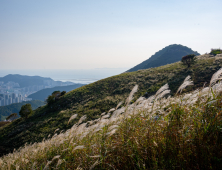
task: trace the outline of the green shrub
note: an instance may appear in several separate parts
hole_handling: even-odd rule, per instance
[[[26,118],[33,112],[32,109],[31,104],[26,104],[22,106],[20,112],[19,113],[22,118]]]
[[[210,54],[216,56],[217,54],[221,54],[222,52],[222,50],[220,49],[211,49],[211,50]]]
[[[191,54],[187,55],[183,57],[182,57],[181,61],[183,64],[188,66],[189,67],[192,65],[190,64],[194,64],[196,59],[195,56],[195,54]]]

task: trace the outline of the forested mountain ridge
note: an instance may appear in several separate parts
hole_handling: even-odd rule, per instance
[[[148,59],[139,64],[132,68],[127,71],[129,72],[136,71],[142,69],[147,69],[152,67],[156,67],[164,65],[173,63],[181,60],[182,57],[186,55],[191,54],[200,55],[198,52],[194,51],[191,49],[185,46],[174,44],[172,45],[167,46],[161,50],[157,52]]]
[[[68,92],[84,85],[86,84],[74,84],[76,85],[63,86],[59,86],[51,88],[41,89],[43,90],[37,91],[38,92],[32,94],[28,96],[28,98],[32,98],[34,100],[38,100],[45,101],[45,99],[55,91],[62,91],[60,92],[64,91]]]

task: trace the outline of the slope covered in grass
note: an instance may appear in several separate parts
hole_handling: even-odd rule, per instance
[[[56,129],[59,129],[58,132],[71,128],[72,124],[67,124],[68,121],[71,115],[78,114],[78,118],[72,122],[76,123],[81,116],[88,115],[86,120],[94,120],[99,118],[101,113],[106,112],[117,105],[120,101],[125,100],[133,87],[137,84],[139,85],[138,91],[135,95],[135,100],[146,92],[150,95],[154,95],[160,87],[166,83],[168,83],[171,90],[171,94],[174,94],[187,75],[190,75],[194,81],[194,86],[188,87],[185,91],[189,91],[203,86],[205,82],[209,83],[211,76],[222,66],[220,62],[216,62],[214,58],[208,58],[206,59],[201,59],[194,65],[188,69],[179,62],[172,64],[155,68],[135,72],[125,73],[98,81],[94,83],[81,87],[70,92],[65,95],[58,101],[52,105],[39,108],[26,120],[22,119],[19,119],[0,130],[0,151],[2,155],[11,151],[15,148],[18,148],[26,143],[32,143],[40,141],[44,138],[48,138],[49,134],[53,134]]]
[[[39,143],[31,145],[27,145],[14,153],[0,158],[0,165],[1,169],[98,169],[220,169],[222,165],[222,135],[221,131],[222,127],[221,103],[222,97],[222,84],[220,81],[222,78],[222,69],[213,75],[209,87],[203,87],[181,95],[182,90],[194,84],[189,75],[179,87],[176,95],[165,98],[165,96],[170,94],[168,83],[163,86],[153,95],[148,98],[141,97],[131,104],[129,103],[137,91],[138,85],[134,87],[125,103],[122,107],[110,110],[107,114],[102,114],[100,118],[96,120],[84,123],[87,115],[82,116],[78,121],[76,113],[69,120],[70,123],[77,122],[72,127],[65,132],[59,132],[60,130],[56,129],[52,137]]]

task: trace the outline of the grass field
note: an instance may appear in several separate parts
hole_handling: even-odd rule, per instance
[[[107,113],[111,108],[115,108],[120,101],[124,103],[119,107],[123,107],[126,99],[133,87],[137,84],[139,87],[132,100],[132,104],[147,91],[149,96],[155,95],[159,88],[168,82],[171,91],[170,95],[175,97],[170,100],[180,100],[174,96],[177,90],[186,77],[190,75],[194,82],[194,86],[189,86],[183,90],[183,93],[188,93],[198,88],[204,87],[202,85],[208,86],[213,73],[220,69],[221,63],[212,58],[205,59],[201,59],[194,65],[188,69],[179,62],[161,67],[137,71],[138,72],[125,73],[105,79],[99,81],[74,90],[68,93],[50,107],[46,105],[40,108],[36,109],[34,113],[27,120],[19,119],[11,123],[0,129],[0,151],[2,155],[13,151],[14,148],[23,147],[26,142],[28,146],[31,143],[40,142],[45,138],[45,142],[53,136],[55,131],[58,134],[62,133],[72,128],[73,124],[76,124],[82,116],[86,115],[86,118],[83,123],[101,118],[101,113],[105,112]],[[127,138],[139,144],[143,144],[144,136],[142,135],[149,132],[144,130],[148,127],[155,129],[162,128],[154,121],[148,120],[147,113],[143,120],[147,119],[146,123],[140,125],[136,124],[131,126],[135,128],[133,131],[129,130],[123,133],[117,130],[114,136],[109,137],[112,142],[115,136],[119,134],[122,140],[121,134],[122,135],[127,132],[127,136],[134,135],[141,132],[141,139]],[[163,129],[159,131],[150,133],[151,136],[158,134],[157,136],[164,132],[160,140],[152,138],[153,143],[158,146],[165,146],[161,144],[168,134],[164,137],[164,133],[168,131],[164,128],[168,127],[166,123],[163,123]],[[188,114],[193,118],[191,113],[189,109],[201,107],[201,104],[197,106],[194,105],[184,108],[177,104],[170,106],[172,108],[181,110],[181,115],[184,116]],[[139,116],[139,112],[149,112],[146,110],[141,110],[136,114],[130,116],[138,116],[133,119],[127,119],[127,121],[122,121],[118,126],[122,128],[126,126],[124,123],[129,122],[133,120],[137,120],[142,123],[143,119]],[[47,162],[54,155],[52,154],[50,158],[47,155],[52,152],[47,150],[46,155],[38,164],[38,169],[41,165],[43,169]],[[129,147],[128,144],[116,141],[118,150],[124,153],[128,153],[119,147],[121,146],[125,146]],[[77,113],[77,117],[68,124],[69,117]],[[114,165],[123,164],[120,160],[115,160],[112,157]],[[103,127],[104,135],[112,124]],[[92,162],[87,163],[87,170],[95,159],[92,159]],[[94,138],[93,142],[100,141],[100,137]],[[204,112],[196,110],[194,113],[198,112],[199,116]],[[77,143],[71,147],[85,144],[83,143]],[[160,161],[156,166],[161,168],[160,163]],[[53,150],[59,150],[56,145]],[[216,157],[217,161],[220,161],[220,157]],[[155,153],[155,158],[160,153]],[[192,123],[189,129],[193,129]],[[190,155],[190,161],[194,158]],[[150,167],[154,167],[153,163],[151,163]],[[178,163],[175,163],[175,170],[176,168]],[[169,119],[166,115],[166,122]],[[26,164],[24,167],[31,167]],[[160,101],[156,101],[155,104],[156,105]],[[65,150],[63,154],[68,154]],[[169,110],[166,107],[164,111]],[[141,127],[145,129],[136,129]],[[148,151],[142,151],[148,154]],[[69,158],[71,162],[75,161]],[[217,95],[218,99],[221,95]],[[89,127],[89,123],[85,126]],[[128,155],[129,156],[131,154],[131,150]],[[120,158],[114,156],[115,159]],[[172,147],[175,146],[173,142]],[[82,150],[85,151],[86,147]],[[169,132],[173,129],[169,129]],[[76,165],[72,165],[74,168]]]
[[[133,96],[137,91],[138,85],[134,87],[129,96],[124,103],[102,114],[99,119],[92,121],[86,121],[87,114],[78,119],[78,114],[75,114],[69,119],[69,124],[76,122],[69,130],[60,132],[60,129],[56,129],[52,137],[50,136],[39,143],[35,143],[31,145],[26,145],[13,153],[5,156],[0,159],[0,165],[1,169],[219,169],[222,165],[222,117],[221,113],[222,103],[222,84],[220,81],[222,73],[222,68],[218,72],[213,75],[209,86],[200,88],[188,93],[180,94],[182,90],[194,84],[188,76],[179,88],[176,95],[169,96],[170,91],[168,84],[164,85],[153,95],[148,98],[140,97],[135,102],[131,103]]]

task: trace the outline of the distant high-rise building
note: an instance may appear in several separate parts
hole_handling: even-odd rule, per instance
[[[19,97],[16,97],[15,102],[15,103],[19,103],[20,101],[19,102]]]
[[[5,106],[5,99],[2,99],[1,102],[1,106]]]
[[[9,99],[9,95],[7,94],[6,93],[4,97],[6,100]]]
[[[8,100],[8,105],[12,104],[12,99],[11,96]]]
[[[16,98],[16,94],[14,93],[12,93],[11,97],[12,95],[12,99],[15,99]]]

